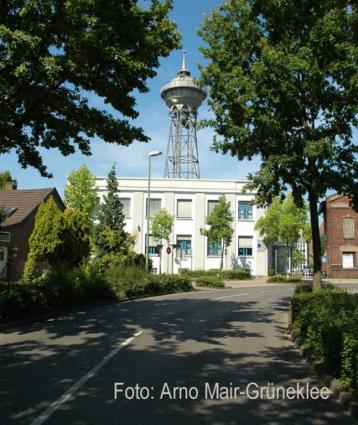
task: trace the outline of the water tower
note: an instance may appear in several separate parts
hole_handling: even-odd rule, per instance
[[[186,68],[186,55],[184,49],[182,67],[178,74],[178,76],[166,84],[162,86],[160,94],[163,99],[166,103],[169,109],[169,115],[170,127],[166,158],[164,177],[169,178],[187,179],[192,178],[200,178],[197,139],[197,111],[202,102],[206,97],[206,93],[195,83],[189,72]]]

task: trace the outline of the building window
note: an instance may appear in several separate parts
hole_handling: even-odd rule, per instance
[[[347,269],[353,269],[355,266],[355,253],[342,253],[342,268]]]
[[[192,217],[192,200],[188,199],[180,199],[182,200],[177,200],[177,218],[179,218],[183,219],[183,218],[187,219],[191,219]]]
[[[208,240],[207,247],[207,256],[210,256],[221,257],[222,253],[222,244],[221,242],[217,242],[209,243],[209,241]]]
[[[158,247],[159,243],[152,235],[149,235],[149,243],[148,254],[152,256],[155,256],[159,255],[159,251]],[[145,243],[145,248],[147,245],[147,236],[146,234]]]
[[[179,256],[191,256],[192,254],[191,243],[192,245],[192,236],[190,235],[178,235],[177,238],[177,244],[180,245],[179,252]]]
[[[252,205],[250,201],[239,201],[238,206],[238,216],[239,220],[252,220],[253,218],[253,209]]]
[[[157,199],[151,198],[150,201],[150,218],[152,218],[155,214],[159,212],[161,208],[161,199]],[[146,219],[148,216],[148,198],[146,201]]]
[[[130,218],[130,198],[120,198],[120,201],[122,205],[122,211],[124,215],[125,218],[128,219]]]
[[[243,257],[252,256],[253,254],[253,237],[249,236],[239,236],[238,241],[238,255]]]
[[[10,232],[6,232],[2,231],[1,233],[0,231],[0,242],[10,242]]]
[[[344,219],[343,217],[343,234],[345,239],[354,239],[355,235],[355,224],[354,219],[349,217],[345,217]]]
[[[217,200],[210,200],[208,201],[207,212],[207,216],[209,216],[212,212],[216,204],[217,206],[218,202]]]

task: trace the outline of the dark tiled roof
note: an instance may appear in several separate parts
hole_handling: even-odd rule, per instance
[[[53,193],[55,197],[59,197],[55,188],[47,188],[43,189],[36,189],[14,190],[0,190],[0,207],[11,208],[17,208],[2,224],[2,227],[14,225],[20,223],[45,199],[51,194]]]

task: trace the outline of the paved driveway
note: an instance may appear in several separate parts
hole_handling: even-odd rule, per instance
[[[332,400],[269,400],[267,394],[261,399],[251,399],[244,395],[226,399],[205,399],[205,387],[213,391],[217,382],[220,388],[239,386],[242,391],[250,381],[264,387],[269,383],[286,388],[292,385],[318,384],[311,376],[308,366],[287,338],[285,331],[288,300],[294,286],[275,285],[204,291],[159,297],[117,304],[78,312],[44,322],[4,331],[0,335],[0,424],[97,425],[122,424],[126,425],[209,424],[218,425],[255,424],[344,425],[353,424],[353,420],[341,412],[340,406]],[[149,390],[149,398],[145,400],[128,399],[137,383],[143,396],[143,387]],[[114,400],[114,382],[123,383],[128,390],[127,399],[119,392]],[[175,387],[184,387],[181,393],[173,393]],[[190,389],[190,396],[184,392]]]

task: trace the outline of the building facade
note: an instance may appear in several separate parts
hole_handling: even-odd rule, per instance
[[[24,268],[29,251],[29,241],[34,225],[36,213],[41,202],[46,201],[51,195],[62,212],[65,207],[56,189],[55,188],[18,190],[16,185],[15,185],[4,190],[0,190],[0,206],[4,208],[6,217],[0,228],[0,279],[16,280],[22,277]]]
[[[358,270],[357,266],[358,256],[358,213],[351,208],[349,198],[346,196],[336,194],[328,197],[321,205],[321,211],[324,215],[323,226],[323,236],[325,248],[325,254],[323,257],[323,268],[328,275],[337,276],[358,276]]]
[[[298,241],[291,246],[287,247],[283,242],[274,242],[269,248],[268,258],[269,268],[275,274],[283,275],[287,273],[291,273],[299,275],[303,273],[304,268],[308,266],[308,246],[304,239],[300,238]],[[294,264],[292,256],[294,255],[294,251],[299,251],[302,257],[302,262],[298,264]],[[290,252],[290,255],[287,254]]]
[[[251,204],[256,194],[250,193],[241,193],[246,182],[242,181],[220,180],[151,178],[150,217],[164,207],[175,218],[169,244],[165,241],[162,250],[162,272],[169,273],[178,273],[180,269],[216,269],[220,268],[221,248],[220,244],[209,244],[206,237],[200,234],[205,227],[205,219],[215,205],[221,195],[225,195],[226,199],[230,201],[234,218],[233,226],[234,230],[232,244],[224,251],[224,269],[231,269],[241,267],[249,269],[253,275],[267,275],[267,251],[260,236],[254,229],[256,221],[263,215],[264,211]],[[119,194],[126,219],[126,231],[136,235],[135,251],[139,253],[145,253],[147,221],[146,213],[147,209],[147,192],[148,180],[144,178],[118,178]],[[159,264],[157,243],[149,234],[149,253],[153,262],[153,268],[158,272]],[[106,178],[97,177],[96,183],[99,196],[101,202],[106,192]]]

